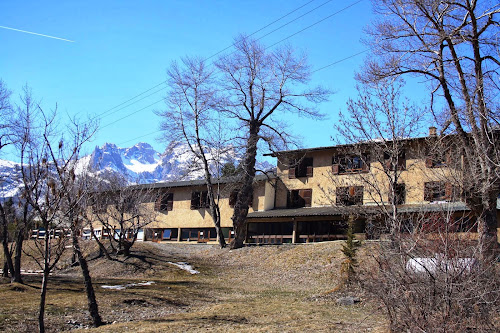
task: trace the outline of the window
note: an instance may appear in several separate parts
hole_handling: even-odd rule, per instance
[[[312,177],[313,175],[313,158],[309,157],[310,158],[304,158],[297,160],[297,159],[292,161],[289,168],[289,179],[293,179],[301,177]]]
[[[449,166],[451,163],[451,152],[449,151],[445,151],[447,152],[441,154],[437,153],[433,153],[428,156],[425,161],[425,164],[427,168],[437,168]]]
[[[158,211],[172,211],[173,209],[173,193],[164,193],[159,195],[155,202],[155,210]]]
[[[448,182],[426,182],[424,185],[424,200],[432,202],[435,201],[454,201],[458,199],[459,195],[459,191],[457,187]]]
[[[368,172],[369,168],[369,154],[364,154],[362,155],[339,155],[333,156],[332,161],[332,170],[333,174],[357,173],[360,172]]]
[[[237,200],[237,196],[239,191],[238,189],[235,189],[231,191],[229,198],[229,205],[232,209],[234,207]],[[249,203],[249,207],[252,207],[253,205],[253,193],[252,195]]]
[[[359,205],[363,205],[363,186],[349,186],[345,187],[336,187],[336,204],[344,206]]]
[[[312,189],[303,189],[299,190],[293,190],[289,191],[288,196],[287,206],[288,208],[292,208],[311,207],[312,197]]]
[[[393,171],[394,169],[394,164],[396,164],[398,170],[405,170],[406,168],[406,160],[405,151],[403,150],[399,152],[397,160],[392,159],[392,153],[390,152],[384,152],[384,167],[389,170]]]
[[[399,184],[395,184],[394,192],[395,196],[394,204],[397,205],[401,205],[405,203],[406,199],[406,191],[404,182]],[[393,193],[390,188],[389,191],[388,200],[392,205],[392,193]]]
[[[192,210],[196,209],[207,208],[209,207],[208,196],[208,192],[206,191],[199,192],[192,192],[191,201],[191,208]]]

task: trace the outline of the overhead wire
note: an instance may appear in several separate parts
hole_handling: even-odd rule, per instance
[[[163,81],[148,89],[119,104],[105,111],[97,116],[93,117],[93,119],[102,118],[108,115],[106,114],[125,104],[129,102],[166,83],[166,80]],[[255,31],[248,36],[252,36],[272,25],[287,17],[297,11],[317,0],[311,0],[296,8],[275,20],[269,23]],[[236,44],[234,43],[203,60],[205,61],[210,59],[232,47]],[[119,109],[121,110],[134,104],[141,100],[139,100]],[[322,6],[327,3],[333,0],[329,0],[321,5],[312,10],[312,11]],[[154,93],[157,93],[163,89],[160,89]],[[302,15],[301,17],[307,14]],[[116,112],[112,112],[111,114]],[[310,13],[311,11],[307,12]]]
[[[311,74],[321,71],[339,63],[340,63],[355,57],[368,51],[368,49],[364,50],[356,53],[349,56],[333,62],[317,69],[312,71]],[[123,142],[119,143],[119,145],[127,143],[148,136],[162,132],[162,130],[158,130],[151,132],[128,140],[127,140]]]
[[[266,49],[270,48],[294,36],[303,32],[332,17],[339,14],[365,0],[358,0],[329,15],[298,31],[286,37],[271,45],[266,47]],[[264,35],[257,39],[257,41],[293,22],[332,1],[330,0],[325,2],[304,14],[293,20],[284,24],[271,32]],[[369,50],[363,50],[363,51],[353,54],[345,58],[338,60],[311,72],[312,74],[349,59],[368,51]],[[101,128],[107,127],[117,122],[127,118],[145,109],[162,101],[162,99],[136,111],[107,124]],[[312,0],[288,13],[253,33],[252,35],[275,23],[301,8],[314,1]],[[164,81],[160,83],[123,103],[107,111],[110,111],[136,98],[166,82]],[[150,135],[161,132],[161,129],[132,139],[130,139],[120,144],[129,142]],[[207,60],[235,45],[234,42],[232,45],[217,53],[205,59]],[[155,92],[129,105],[131,105],[139,101],[156,93]],[[126,106],[113,112],[114,113],[129,106]]]

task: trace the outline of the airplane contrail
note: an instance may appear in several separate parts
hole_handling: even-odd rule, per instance
[[[25,33],[30,34],[36,35],[49,38],[56,39],[69,42],[75,42],[75,41],[57,37],[43,34],[33,32],[17,29],[4,26],[0,26],[0,28],[16,31]]]

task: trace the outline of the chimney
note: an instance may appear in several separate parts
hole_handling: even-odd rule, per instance
[[[436,137],[437,135],[437,128],[433,126],[429,127],[429,136],[432,137]]]

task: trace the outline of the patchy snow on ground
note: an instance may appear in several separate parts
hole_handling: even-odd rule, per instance
[[[132,287],[139,286],[147,286],[151,285],[155,283],[154,281],[149,281],[145,282],[137,283],[133,283],[122,285],[105,285],[101,286],[101,288],[108,289],[117,290],[121,290]]]
[[[172,262],[168,262],[168,263],[178,267],[179,268],[183,270],[185,270],[192,274],[199,274],[200,272],[194,269],[192,266],[185,262],[178,262],[176,263]]]

